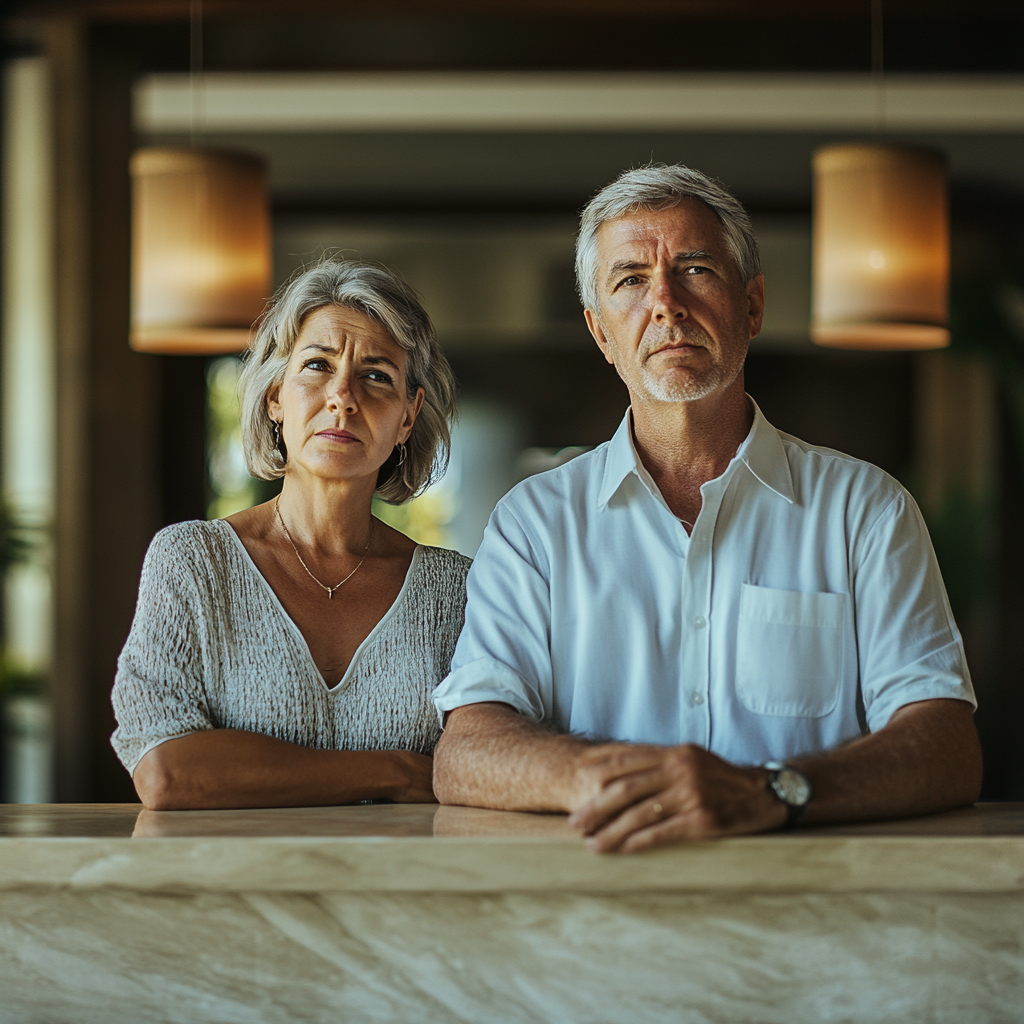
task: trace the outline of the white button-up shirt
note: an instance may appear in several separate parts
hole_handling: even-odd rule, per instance
[[[883,726],[900,706],[928,698],[955,698],[975,703],[966,661],[925,525],[914,501],[899,483],[874,466],[831,450],[812,446],[772,428],[756,406],[752,429],[723,474],[701,486],[702,508],[690,535],[672,513],[634,449],[629,412],[611,441],[559,468],[519,483],[495,508],[469,576],[467,617],[449,674],[433,694],[439,714],[466,704],[489,701],[507,703],[529,718],[582,737],[662,744],[696,743],[737,764],[751,764],[825,750]]]

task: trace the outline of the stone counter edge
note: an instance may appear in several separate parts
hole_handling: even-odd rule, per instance
[[[95,890],[110,889],[144,892],[563,892],[618,893],[659,892],[1024,892],[1024,837],[842,837],[760,836],[696,843],[629,856],[593,854],[580,843],[532,839],[456,838],[341,838],[233,837],[150,839],[50,838],[0,838],[0,891],[35,889]]]

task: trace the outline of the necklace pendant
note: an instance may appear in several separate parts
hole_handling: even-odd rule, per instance
[[[346,577],[333,587],[329,587],[323,584],[310,570],[303,559],[285,523],[279,507],[280,494],[275,500],[275,508],[276,516],[284,533],[298,560],[303,569],[307,574],[318,586],[327,591],[329,599],[333,599],[333,593],[349,580],[359,569],[367,556],[373,536],[376,519],[371,515],[370,533],[361,558],[355,567]]]

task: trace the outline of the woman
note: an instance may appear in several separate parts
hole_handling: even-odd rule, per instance
[[[326,261],[296,277],[275,299],[259,324],[241,379],[243,444],[251,474],[266,479],[284,477],[279,498],[222,520],[181,523],[157,533],[145,559],[134,625],[118,664],[113,700],[118,726],[111,740],[147,808],[158,809],[339,804],[375,799],[409,802],[433,801],[430,755],[440,732],[429,694],[446,673],[463,620],[468,559],[452,551],[422,547],[370,515],[375,493],[395,504],[407,500],[429,483],[432,471],[447,459],[455,383],[427,315],[409,288],[387,269],[355,262]]]

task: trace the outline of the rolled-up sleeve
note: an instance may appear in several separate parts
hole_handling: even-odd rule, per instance
[[[439,716],[464,705],[486,702],[506,703],[531,720],[543,722],[550,706],[552,672],[550,650],[550,603],[549,563],[537,538],[530,535],[506,498],[493,512],[468,578],[466,621],[452,661],[452,671],[435,690],[433,697]]]
[[[962,700],[977,706],[960,636],[957,630],[925,523],[915,501],[903,491],[890,502],[853,551],[853,587],[861,687],[867,725],[873,732],[882,728],[898,708],[922,700],[941,698]]]
[[[146,753],[167,740],[213,728],[202,681],[202,650],[196,627],[202,616],[195,577],[179,552],[171,531],[164,531],[153,540],[144,563],[133,626],[119,658],[112,698],[117,727],[110,740],[118,757],[131,774]]]

